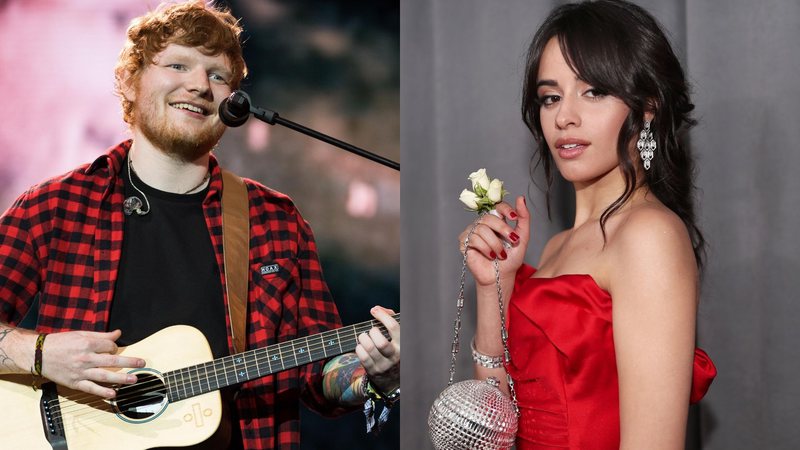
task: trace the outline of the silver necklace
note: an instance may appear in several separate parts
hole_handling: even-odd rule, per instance
[[[210,176],[210,172],[208,170],[204,178],[200,181],[201,182],[192,188],[182,193],[182,195],[184,195],[192,193],[200,188],[209,180]]]

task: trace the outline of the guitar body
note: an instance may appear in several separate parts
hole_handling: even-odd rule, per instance
[[[199,331],[191,327],[179,325],[164,329],[137,343],[120,349],[119,354],[146,359],[147,368],[131,370],[140,379],[126,394],[122,389],[118,393],[119,402],[108,402],[99,397],[57,386],[58,408],[52,411],[53,415],[61,417],[66,444],[70,449],[143,449],[161,446],[185,446],[201,442],[212,435],[220,423],[222,411],[219,391],[213,391],[171,403],[157,393],[141,396],[131,396],[143,390],[134,388],[141,385],[149,388],[160,383],[161,373],[213,360],[213,356],[205,338]],[[30,375],[0,376],[0,397],[2,404],[0,411],[0,424],[7,433],[3,433],[2,447],[18,449],[51,449],[55,447],[47,440],[40,407],[43,390],[32,391]],[[123,398],[129,399],[125,405]]]
[[[213,355],[203,334],[193,327],[182,325],[173,326],[160,331],[139,342],[119,349],[118,354],[144,358],[148,367],[129,371],[138,375],[136,384],[117,387],[117,397],[112,401],[45,382],[39,391],[31,390],[31,375],[0,375],[0,447],[18,449],[77,449],[81,450],[104,449],[136,450],[157,447],[180,447],[200,443],[212,436],[221,422],[222,406],[218,390],[354,350],[357,344],[357,336],[376,326],[388,339],[390,334],[380,322],[372,320],[212,360]],[[397,312],[393,317],[399,322],[400,316]]]

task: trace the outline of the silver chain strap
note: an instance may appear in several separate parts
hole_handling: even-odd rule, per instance
[[[457,302],[457,316],[454,322],[454,338],[451,347],[451,362],[448,386],[450,386],[454,383],[454,379],[456,368],[457,353],[459,352],[459,335],[461,324],[461,316],[464,304],[464,297],[465,281],[467,266],[467,252],[469,245],[469,241],[475,229],[480,222],[480,217],[472,226],[467,236],[464,241],[464,248],[460,281],[460,287]]]
[[[459,350],[459,334],[461,326],[461,317],[464,304],[464,295],[467,266],[467,259],[470,239],[485,212],[473,223],[464,241],[464,247],[459,292],[457,300],[457,314],[454,324],[454,337],[451,348],[451,362],[448,386],[452,385],[454,381],[456,366],[457,354]],[[501,339],[504,347],[504,357],[506,365],[510,364],[510,354],[507,344],[507,332],[505,324],[505,316],[499,268],[499,260],[496,258],[493,262],[495,273],[495,280],[497,289],[499,310],[500,310]],[[506,375],[510,391],[515,412],[518,416],[519,412],[513,380],[506,369]]]
[[[502,290],[500,280],[499,261],[496,257],[493,262],[495,273],[495,279],[498,297],[498,301],[500,313],[501,331],[501,339],[503,344],[505,363],[507,367],[510,363],[510,354],[507,343],[508,336],[505,324],[505,313]],[[519,415],[519,412],[515,388],[513,380],[506,369],[506,375],[509,388],[511,395],[514,408],[516,414]]]

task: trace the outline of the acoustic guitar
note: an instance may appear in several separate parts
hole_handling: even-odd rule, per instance
[[[358,335],[376,326],[388,338],[388,332],[380,322],[373,320],[213,360],[210,348],[203,334],[193,327],[181,325],[166,328],[134,344],[119,349],[118,354],[145,358],[148,367],[129,370],[138,376],[135,384],[118,387],[116,398],[109,400],[47,382],[37,391],[31,389],[32,375],[0,375],[0,427],[3,431],[0,447],[12,449],[142,449],[164,446],[186,446],[204,441],[214,433],[220,422],[222,411],[219,389],[355,350]],[[393,316],[399,323],[400,317],[398,312]]]

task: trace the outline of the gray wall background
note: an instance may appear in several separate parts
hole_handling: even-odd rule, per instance
[[[797,147],[800,142],[800,2],[793,0],[750,1],[640,0],[667,28],[693,87],[693,99],[700,124],[689,134],[698,165],[699,215],[709,248],[698,320],[698,342],[713,358],[720,373],[692,420],[695,428],[689,447],[708,449],[800,449],[800,350],[800,275],[800,245],[794,235],[800,230],[800,152]],[[532,143],[519,113],[525,50],[535,30],[557,1],[404,0],[401,5],[402,242],[401,278],[405,328],[403,372],[402,448],[429,449],[426,420],[431,401],[446,386],[460,264],[456,236],[472,218],[458,203],[458,193],[468,185],[466,175],[484,166],[491,176],[502,178],[512,195],[526,194],[534,215],[528,261],[534,265],[548,237],[571,224],[572,199],[568,188],[553,197],[553,220],[548,222],[543,195],[527,176]],[[466,349],[474,328],[474,294],[469,294],[460,341]],[[461,350],[457,379],[472,377],[468,355]]]

